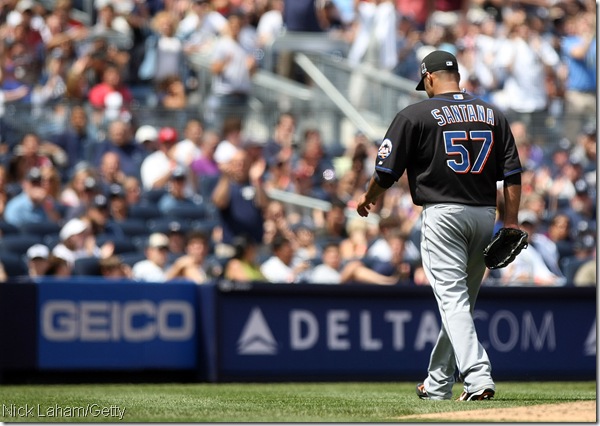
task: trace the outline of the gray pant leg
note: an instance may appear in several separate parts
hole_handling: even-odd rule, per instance
[[[435,399],[447,399],[451,397],[451,388],[454,381],[453,374],[456,366],[464,377],[466,391],[472,392],[484,387],[494,388],[489,358],[478,340],[472,316],[475,302],[483,274],[485,270],[481,251],[491,236],[494,222],[494,209],[447,204],[427,206],[423,211],[422,242],[421,246],[424,268],[433,289],[440,312],[443,328],[431,356],[429,368],[429,375],[425,382],[425,386],[430,396]]]

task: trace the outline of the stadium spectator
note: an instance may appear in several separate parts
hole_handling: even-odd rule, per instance
[[[242,132],[243,121],[240,117],[232,116],[228,116],[224,118],[221,130],[222,139],[217,146],[214,156],[217,163],[225,163],[229,161],[236,150],[242,148],[243,137]]]
[[[123,262],[119,256],[115,255],[112,255],[105,258],[99,259],[99,264],[100,274],[103,278],[108,279],[127,279],[131,278],[131,267]]]
[[[508,286],[565,286],[567,279],[554,273],[547,267],[543,257],[532,243],[534,233],[532,227],[528,227],[528,224],[538,219],[532,217],[531,213],[525,210],[519,212],[519,226],[530,231],[528,240],[529,244],[528,248],[520,253],[512,263],[500,270],[502,284]]]
[[[111,184],[108,190],[107,196],[109,203],[109,212],[111,219],[118,223],[122,222],[129,218],[129,207],[125,191],[121,185],[117,184]]]
[[[202,155],[202,146],[204,131],[203,123],[198,119],[192,118],[187,121],[183,133],[184,138],[175,144],[172,149],[172,155],[177,163],[188,167],[191,163]]]
[[[558,54],[550,44],[545,40],[531,27],[525,12],[515,10],[506,21],[507,29],[507,38],[498,51],[496,58],[495,67],[503,84],[502,89],[493,93],[491,100],[499,107],[506,112],[509,120],[516,118],[523,120],[530,129],[532,135],[537,136],[543,133],[545,112],[549,104],[547,89],[545,85],[539,83],[546,81],[548,75],[554,76],[560,61]]]
[[[63,225],[59,233],[60,242],[52,249],[52,256],[64,259],[67,263],[70,269],[72,269],[76,260],[80,258],[93,256],[99,258],[103,252],[108,255],[113,254],[108,247],[103,251],[96,245],[95,238],[90,232],[89,227],[89,223],[79,218],[73,218]]]
[[[110,116],[109,119],[114,119],[118,117],[121,108],[127,108],[133,100],[133,96],[129,88],[124,84],[120,68],[115,65],[109,64],[103,69],[101,82],[92,86],[89,91],[88,97],[90,105],[99,110],[103,110],[113,108],[118,110],[116,116]]]
[[[263,151],[266,158],[269,164],[294,160],[293,156],[295,152],[296,144],[295,138],[296,128],[296,119],[290,112],[284,112],[279,115],[272,134],[267,141]]]
[[[164,188],[169,181],[172,171],[177,167],[177,162],[172,156],[171,150],[175,145],[178,139],[177,132],[173,127],[162,127],[158,134],[158,150],[148,155],[142,162],[140,172],[142,185],[144,190],[157,189]]]
[[[76,167],[73,178],[64,186],[60,196],[60,201],[66,208],[65,218],[69,219],[73,217],[78,217],[91,204],[93,197],[100,191],[97,182],[94,176],[94,171],[87,163],[82,163]]]
[[[9,161],[9,178],[11,182],[20,182],[28,173],[31,168],[40,168],[44,166],[52,166],[53,164],[49,156],[44,154],[41,149],[42,145],[40,138],[36,133],[28,132],[22,138],[19,144],[14,147],[12,157]]]
[[[200,155],[190,163],[190,169],[201,181],[203,176],[215,176],[219,174],[219,169],[218,164],[215,159],[215,155],[217,147],[221,141],[218,133],[212,130],[207,130],[203,132],[202,139],[200,143]]]
[[[179,38],[175,36],[177,25],[176,17],[167,10],[163,10],[154,15],[149,29],[150,33],[145,39],[145,52],[143,60],[139,68],[138,75],[141,80],[152,84],[156,88],[168,77],[175,76],[179,77],[180,81],[185,81],[188,75],[187,61],[185,59],[183,42]]]
[[[271,253],[273,254],[260,265],[260,271],[267,281],[271,283],[282,283],[284,284],[304,282],[307,280],[307,273],[311,264],[307,261],[301,261],[296,264],[293,263],[295,252],[292,242],[283,236],[276,236],[271,243]]]
[[[228,18],[228,31],[218,39],[212,52],[210,69],[213,76],[210,94],[205,104],[205,121],[215,128],[221,127],[222,118],[224,115],[240,117],[244,117],[247,106],[252,85],[251,78],[257,68],[257,62],[253,55],[244,48],[241,43],[240,35],[244,21],[244,16],[239,13],[232,13]]]
[[[348,237],[342,240],[339,244],[341,259],[345,262],[364,258],[367,252],[370,237],[369,236],[369,224],[360,218],[354,218],[347,221],[346,225]]]
[[[139,180],[135,177],[130,176],[125,178],[122,186],[125,193],[126,202],[128,206],[132,206],[137,204],[141,202],[142,190]]]
[[[6,205],[4,213],[4,218],[7,223],[20,228],[26,228],[29,223],[36,223],[54,220],[58,220],[61,216],[56,204],[49,195],[47,188],[42,185],[42,173],[39,168],[33,167],[29,171],[22,183],[22,192],[9,200]]]
[[[169,250],[169,239],[165,234],[159,233],[152,233],[149,237],[145,252],[146,259],[140,261],[134,264],[132,270],[132,278],[139,281],[152,282],[162,282],[166,281],[166,273]]]
[[[328,243],[323,247],[322,262],[307,272],[307,281],[316,284],[340,284],[356,282],[365,284],[392,285],[396,284],[397,278],[383,275],[367,267],[359,260],[355,260],[347,262],[343,262],[340,251],[339,245],[335,243]]]
[[[184,50],[187,55],[196,54],[209,55],[214,46],[215,40],[218,36],[222,35],[227,28],[227,20],[222,14],[214,10],[210,0],[192,0],[190,9],[179,23],[177,30],[177,36],[184,40]]]
[[[204,233],[197,231],[192,231],[187,237],[185,255],[178,258],[168,270],[166,274],[166,279],[169,280],[180,278],[190,280],[197,284],[205,284],[210,278],[208,271],[207,257],[209,250],[209,239]]]
[[[45,273],[45,276],[62,277],[64,278],[72,276],[72,271],[73,267],[65,258],[55,254],[50,254],[48,261],[48,266]]]
[[[121,240],[125,238],[125,235],[119,225],[112,219],[111,214],[109,200],[104,194],[98,194],[93,199],[91,204],[87,209],[84,214],[80,216],[82,220],[86,221],[88,224],[88,230],[96,237],[106,237],[112,240]]]
[[[96,166],[100,166],[100,161],[106,152],[111,152],[116,153],[119,159],[119,164],[123,174],[127,176],[134,176],[139,177],[140,170],[140,166],[143,160],[145,153],[143,149],[139,145],[134,142],[130,123],[122,120],[115,120],[110,123],[108,129],[108,138],[99,144],[97,151],[95,153]]]
[[[67,176],[71,175],[74,171],[75,166],[81,161],[85,161],[91,163],[93,160],[92,156],[93,150],[98,142],[92,131],[86,110],[82,105],[74,105],[69,112],[69,120],[65,129],[51,137],[52,142],[63,150],[67,157],[67,162],[66,167],[63,173]]]
[[[154,152],[158,149],[157,142],[158,144],[158,130],[154,126],[145,124],[141,126],[136,130],[134,138],[136,143],[140,144],[144,148],[146,156]]]
[[[28,272],[28,276],[34,278],[40,277],[46,275],[49,265],[49,257],[50,253],[48,247],[43,244],[35,244],[29,248],[26,253],[27,261]]]
[[[284,5],[284,0],[268,0],[266,3],[266,11],[262,13],[258,21],[256,30],[257,40],[257,47],[261,49],[267,49],[283,32],[284,28],[283,15]]]
[[[218,182],[212,193],[212,201],[218,210],[223,230],[223,236],[222,243],[229,246],[235,236],[248,232],[250,238],[259,243],[263,240],[264,224],[264,212],[268,199],[263,187],[262,179],[265,169],[265,160],[251,164],[245,151],[241,149],[236,151],[230,161],[221,165],[221,174]],[[225,254],[228,258],[232,254],[230,250],[230,254]]]
[[[294,233],[293,241],[295,245],[293,264],[299,264],[303,262],[308,262],[312,265],[319,263],[322,255],[322,247],[316,244],[315,233],[315,227],[311,220],[306,218],[304,218],[298,222],[293,224],[291,228]]]
[[[198,214],[199,216],[203,208],[197,204],[192,197],[192,194],[185,190],[189,185],[189,171],[184,166],[178,166],[172,170],[168,184],[166,186],[168,191],[158,200],[158,209],[167,217],[172,209],[187,207],[198,207]]]
[[[354,0],[355,16],[355,22],[357,27],[354,31],[354,37],[347,56],[350,66],[355,69],[350,78],[349,87],[349,100],[357,108],[363,108],[373,102],[377,102],[378,96],[369,87],[368,82],[362,71],[363,68],[392,71],[398,63],[397,44],[397,16],[393,0],[378,0],[368,1]],[[361,70],[356,70],[360,64]]]
[[[574,143],[580,130],[586,122],[595,122],[597,111],[597,83],[596,78],[597,70],[596,49],[596,10],[581,12],[574,16],[565,17],[565,35],[561,41],[561,50],[567,69],[564,100],[565,120],[564,136]]]
[[[276,200],[269,200],[264,211],[264,219],[262,243],[267,244],[271,244],[272,241],[278,234],[283,236],[291,241],[295,241],[295,236],[288,216],[283,203]]]
[[[556,245],[559,257],[559,266],[562,259],[573,254],[573,241],[571,229],[571,222],[568,215],[563,214],[556,214],[551,217],[546,234],[551,241]]]
[[[259,245],[254,241],[244,236],[237,236],[232,242],[234,249],[234,256],[225,262],[223,277],[228,280],[242,282],[250,282],[254,281],[265,282],[266,280],[260,269],[260,266],[257,260],[258,256],[258,251]]]

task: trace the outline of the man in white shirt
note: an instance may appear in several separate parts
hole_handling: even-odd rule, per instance
[[[303,262],[295,266],[291,263],[294,256],[294,250],[292,244],[288,239],[279,236],[274,238],[272,245],[273,255],[264,262],[260,267],[261,272],[268,282],[275,283],[295,283],[303,280],[303,272],[307,270],[309,266],[308,262]]]
[[[147,247],[145,251],[146,259],[135,263],[132,269],[132,278],[139,281],[152,282],[162,282],[166,281],[165,268],[168,260],[169,244],[169,240],[167,236],[161,233],[152,233],[149,238]]]

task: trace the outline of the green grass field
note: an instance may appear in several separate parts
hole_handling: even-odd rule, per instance
[[[420,401],[414,393],[415,383],[279,383],[257,384],[122,384],[42,385],[9,385],[0,387],[0,421],[13,422],[185,422],[398,422],[397,417],[483,408],[502,408],[543,404],[596,400],[596,382],[497,382],[496,398],[491,401],[474,402],[438,401]],[[455,390],[457,397],[460,386],[456,385]],[[450,415],[446,421],[453,421]]]

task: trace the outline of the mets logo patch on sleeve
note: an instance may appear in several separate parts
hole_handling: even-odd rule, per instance
[[[390,140],[388,139],[384,139],[379,148],[378,153],[378,158],[382,159],[386,159],[391,153],[392,149],[392,144]]]

